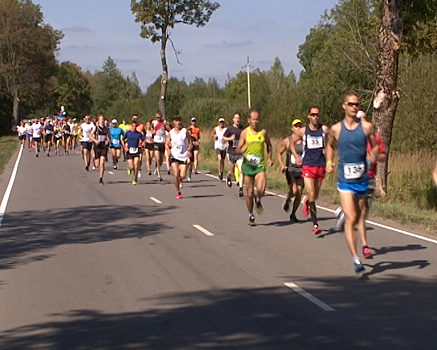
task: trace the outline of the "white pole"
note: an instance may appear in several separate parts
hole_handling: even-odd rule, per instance
[[[247,58],[247,76],[248,94],[248,104],[249,110],[251,107],[251,96],[250,79],[250,70],[249,55]]]

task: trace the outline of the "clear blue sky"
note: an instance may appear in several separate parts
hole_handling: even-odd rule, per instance
[[[177,49],[181,51],[180,59],[182,65],[177,64],[170,46],[167,51],[170,75],[190,82],[196,77],[204,78],[215,77],[222,85],[228,75],[233,76],[240,71],[250,55],[251,65],[262,70],[269,70],[275,58],[279,57],[287,74],[292,70],[298,75],[302,68],[297,59],[298,46],[303,43],[311,27],[317,24],[326,9],[330,9],[337,4],[339,0],[218,0],[222,7],[213,16],[206,27],[198,28],[182,25],[175,26],[171,36]],[[61,43],[58,57],[58,61],[71,61],[92,72],[100,69],[109,55],[113,58],[124,75],[131,74],[134,70],[144,91],[160,74],[159,44],[154,44],[140,37],[140,25],[136,23],[130,9],[130,0],[34,0],[34,3],[41,5],[45,21],[63,32],[65,36]]]

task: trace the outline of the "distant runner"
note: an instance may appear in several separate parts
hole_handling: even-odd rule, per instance
[[[111,124],[112,124],[110,128],[109,127],[111,141],[110,144],[111,153],[113,165],[113,169],[115,170],[117,169],[118,161],[121,156],[121,150],[123,145],[122,142],[124,134],[124,131],[119,127],[116,119],[112,119]]]
[[[131,128],[124,134],[124,138],[127,146],[126,149],[127,149],[126,153],[128,165],[128,174],[132,176],[132,184],[137,186],[138,178],[139,164],[140,152],[142,144],[145,139],[143,133],[139,132],[137,128],[137,122],[134,118],[131,124]]]
[[[107,159],[107,154],[108,148],[110,141],[110,137],[109,128],[105,124],[105,118],[103,115],[99,115],[97,123],[95,129],[91,132],[90,137],[94,144],[95,160],[95,164],[96,168],[99,168],[99,184],[104,185],[103,178],[105,170],[105,163]]]
[[[225,119],[220,117],[219,121],[219,125],[214,128],[212,133],[212,137],[214,141],[214,148],[216,152],[217,156],[218,176],[221,181],[223,179],[224,163],[226,156],[226,149],[227,145],[223,138],[224,134],[227,129],[225,125]]]

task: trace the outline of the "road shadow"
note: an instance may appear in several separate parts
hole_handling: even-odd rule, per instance
[[[389,253],[396,252],[409,251],[413,251],[426,249],[428,248],[424,246],[419,244],[408,244],[410,245],[402,246],[393,246],[383,247],[379,248],[371,247],[374,256],[379,255],[383,255]]]
[[[412,260],[414,261],[398,262],[390,262],[392,261],[379,262],[373,265],[369,264],[362,264],[372,269],[371,271],[363,274],[362,277],[364,279],[368,279],[372,275],[379,274],[377,273],[382,273],[388,270],[394,270],[407,268],[412,267],[416,267],[419,269],[423,269],[431,264],[426,260]]]
[[[164,224],[153,223],[150,219],[165,215],[173,208],[169,206],[156,208],[152,207],[124,206],[85,206],[65,209],[57,209],[46,211],[40,211],[36,210],[7,213],[2,223],[0,245],[0,269],[9,269],[19,264],[25,264],[51,257],[45,253],[38,255],[38,251],[52,248],[59,245],[72,244],[84,244],[109,241],[127,238],[140,238],[160,233],[169,228]],[[32,257],[25,256],[32,252]]]
[[[184,198],[188,199],[203,198],[209,198],[222,197],[225,195],[221,194],[209,194],[207,195],[191,195],[185,196],[184,194]]]
[[[27,325],[1,331],[0,336],[1,350],[72,349],[158,349],[162,350],[179,349],[323,349],[331,350],[346,349],[435,349],[435,328],[428,323],[435,318],[435,297],[436,283],[402,277],[394,277],[388,280],[366,283],[353,278],[329,278],[299,279],[294,276],[285,280],[295,282],[313,295],[333,307],[336,312],[326,312],[286,287],[223,289],[180,293],[167,293],[137,301],[140,312],[104,313],[97,310],[75,310],[50,316],[51,321],[32,324],[30,320]]]

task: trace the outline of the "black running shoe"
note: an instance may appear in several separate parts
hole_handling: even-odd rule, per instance
[[[290,222],[293,223],[298,223],[300,222],[294,214],[291,214],[290,217]]]
[[[218,176],[220,180],[223,180],[223,174],[221,173],[220,172]]]
[[[232,186],[232,181],[231,176],[232,175],[228,174],[226,179],[226,183],[229,188],[233,187]]]
[[[254,215],[250,215],[249,218],[248,225],[251,226],[256,226],[255,219]]]
[[[100,178],[99,180],[99,184],[104,185],[103,178]]]
[[[240,187],[238,195],[239,197],[243,197],[244,195],[242,187],[241,189]]]

